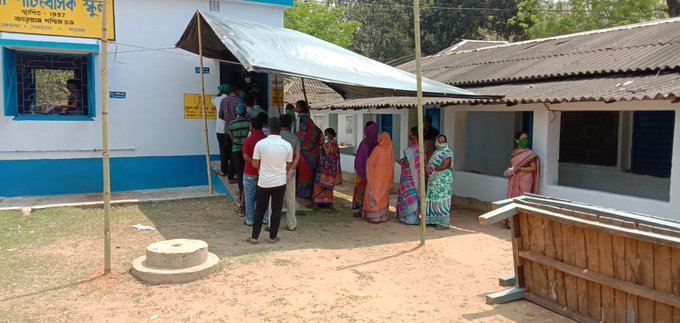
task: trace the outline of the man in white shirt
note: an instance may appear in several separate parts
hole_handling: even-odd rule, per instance
[[[255,199],[256,200],[255,217],[251,236],[245,240],[249,243],[254,244],[260,243],[258,239],[262,228],[263,220],[271,198],[270,232],[269,230],[270,243],[275,243],[280,240],[277,236],[280,224],[283,202],[286,189],[287,173],[291,169],[293,160],[293,150],[291,145],[280,136],[281,128],[281,121],[277,118],[269,118],[268,123],[271,134],[266,138],[258,142],[255,146],[252,158],[252,167],[259,169],[259,175]]]

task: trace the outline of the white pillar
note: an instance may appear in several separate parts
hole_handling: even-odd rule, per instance
[[[533,149],[541,159],[541,178],[539,188],[539,195],[545,185],[557,185],[559,172],[559,154],[560,128],[561,116],[560,112],[550,111],[539,106],[534,110],[533,135],[532,141],[533,143]]]
[[[671,174],[670,181],[671,179],[670,188],[670,202],[672,209],[676,210],[680,209],[680,109],[676,109],[675,112],[674,137],[673,144],[672,165]]]

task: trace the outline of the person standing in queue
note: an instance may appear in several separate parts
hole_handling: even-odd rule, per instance
[[[258,142],[255,146],[252,161],[253,167],[258,169],[259,173],[256,195],[256,212],[251,237],[246,238],[246,242],[253,244],[259,243],[259,236],[261,231],[264,218],[271,198],[271,209],[269,238],[269,243],[275,243],[279,241],[278,233],[284,197],[285,197],[287,173],[291,169],[293,161],[293,150],[291,145],[280,136],[281,128],[281,122],[279,118],[274,117],[269,119],[268,123],[271,134],[266,138]]]

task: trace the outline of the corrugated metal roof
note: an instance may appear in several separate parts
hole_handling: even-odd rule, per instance
[[[437,53],[436,55],[451,54],[449,53],[457,52],[473,50],[488,47],[507,44],[510,42],[504,41],[499,41],[477,40],[469,40],[465,39]]]
[[[334,103],[338,103],[344,100],[341,95],[321,81],[310,79],[305,79],[305,89],[307,93],[307,100],[311,108],[314,108],[320,105],[324,105]],[[306,100],[302,88],[302,83],[298,77],[286,82],[284,89],[284,97],[287,102],[295,102],[299,100]]]
[[[651,71],[680,68],[680,18],[673,18],[650,23],[639,24],[575,34],[488,47],[469,51],[435,55],[424,58],[422,63],[423,75],[431,79],[454,85],[464,85],[470,89],[474,85],[586,75],[596,75]],[[415,71],[414,61],[398,66],[408,71]]]
[[[325,106],[329,104],[335,104],[343,101],[343,97],[324,83],[320,81],[312,79],[305,79],[305,87],[308,102],[312,108],[320,105]],[[456,52],[476,49],[505,44],[509,43],[505,41],[467,40],[463,40],[443,50],[439,54]],[[299,100],[305,100],[302,84],[299,78],[287,78],[284,90],[285,99],[289,102],[295,102]],[[387,63],[389,65],[395,66],[414,59],[413,54]]]
[[[586,101],[605,102],[666,99],[674,100],[680,98],[680,73],[674,72],[639,76],[634,74],[603,77],[576,78],[554,81],[529,82],[469,88],[471,90],[481,94],[490,93],[499,93],[506,96],[500,100],[468,100],[437,98],[423,98],[423,104],[428,105],[493,104],[506,104],[511,105],[523,103],[535,103],[548,102],[553,103]],[[416,97],[386,97],[380,98],[360,99],[329,103],[322,105],[317,105],[315,109],[349,109],[414,108],[416,104]]]

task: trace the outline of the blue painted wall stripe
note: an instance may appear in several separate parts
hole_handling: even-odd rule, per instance
[[[100,158],[80,158],[82,159],[0,160],[0,196],[4,197],[42,195],[93,193],[102,191],[102,163]],[[172,156],[111,158],[111,191],[121,191],[168,188],[207,185],[207,176],[205,166],[205,155],[194,155],[190,156]],[[213,182],[217,192],[224,193],[226,190],[220,182],[213,177]],[[211,156],[213,160],[220,156]]]
[[[292,7],[294,3],[293,4],[293,0],[246,0],[246,1],[262,3],[278,5],[287,6]]]
[[[77,50],[82,51],[86,51],[99,52],[99,43],[95,44],[72,43],[64,42],[35,41],[27,40],[5,39],[0,39],[0,46],[26,47],[33,48],[56,49]]]

